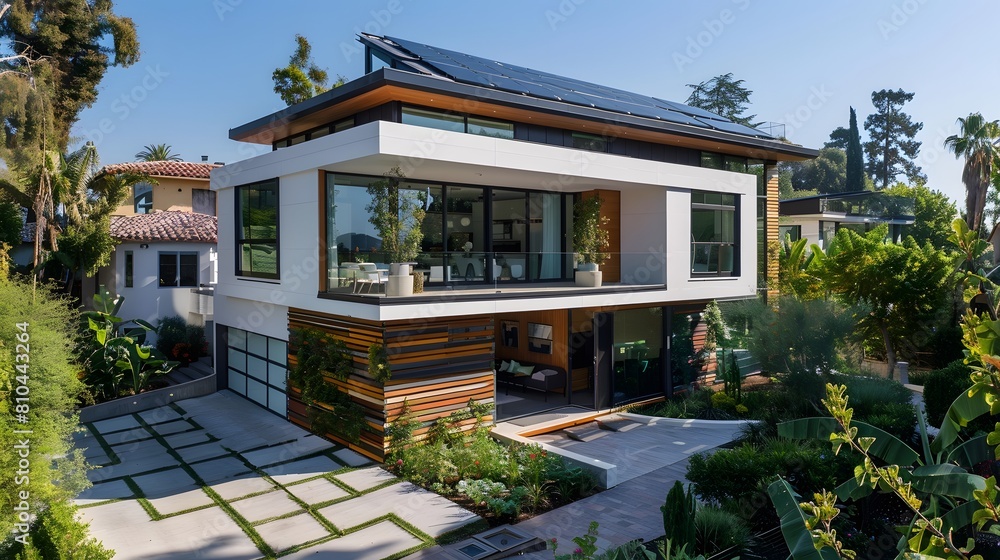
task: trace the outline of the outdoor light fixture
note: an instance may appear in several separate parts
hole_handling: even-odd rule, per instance
[[[140,245],[140,249],[148,249],[149,245],[145,243],[141,244]]]
[[[471,223],[471,219],[468,217],[462,217],[460,220],[461,225],[464,226],[469,226]]]

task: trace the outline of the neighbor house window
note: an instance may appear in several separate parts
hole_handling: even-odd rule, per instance
[[[277,279],[279,275],[278,242],[278,181],[276,179],[258,183],[236,187],[237,242],[237,275]]]
[[[134,281],[134,260],[133,251],[125,251],[124,270],[124,285],[129,288],[133,287]]]
[[[692,245],[691,250],[692,276],[730,276],[737,272],[736,250],[737,246],[737,196],[732,194],[697,191],[691,192],[691,233]]]
[[[801,225],[787,225],[785,226],[779,226],[779,241],[784,242],[786,239],[791,242],[795,242],[801,239]]]
[[[159,264],[159,287],[198,287],[199,260],[197,252],[159,252],[158,256]],[[127,275],[126,281],[128,285],[129,280]]]
[[[147,183],[140,183],[133,186],[134,194],[134,210],[135,214],[146,214],[152,212],[153,198],[153,186]]]
[[[604,137],[600,136],[582,133],[572,133],[572,142],[573,148],[598,152],[608,152],[608,145],[607,141]]]

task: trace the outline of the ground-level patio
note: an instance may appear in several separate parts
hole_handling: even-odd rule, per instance
[[[436,538],[474,522],[480,518],[444,498],[396,478],[357,453],[317,437],[231,393],[225,391],[151,410],[87,424],[76,440],[92,464],[101,466],[89,474],[95,485],[76,499],[93,536],[116,551],[115,559],[198,558],[252,559],[276,557],[299,558],[321,553],[323,558],[378,559],[397,556],[432,545]]]

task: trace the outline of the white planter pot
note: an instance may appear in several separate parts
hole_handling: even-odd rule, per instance
[[[413,277],[408,274],[406,275],[389,275],[386,287],[386,296],[411,296],[413,293]]]
[[[389,268],[389,276],[402,276],[409,275],[411,271],[411,263],[390,263]]]
[[[583,262],[578,264],[577,269],[578,271],[589,272],[594,272],[599,270],[598,264],[589,262]]]
[[[580,287],[602,287],[602,273],[600,270],[590,271],[577,270],[575,274],[575,284]]]

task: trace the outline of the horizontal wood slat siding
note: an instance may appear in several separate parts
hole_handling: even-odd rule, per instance
[[[351,444],[332,434],[326,436],[378,461],[383,461],[388,443],[385,439],[385,426],[399,415],[406,401],[420,426],[414,433],[416,439],[421,439],[434,421],[465,408],[470,399],[491,402],[494,397],[494,375],[492,367],[494,352],[494,328],[492,316],[429,318],[416,321],[376,322],[298,309],[289,309],[289,329],[314,328],[344,341],[353,358],[355,370],[347,381],[328,378],[329,382],[348,393],[353,401],[364,408],[369,430],[363,433],[361,444]],[[374,343],[384,344],[393,376],[383,386],[368,377],[368,349]],[[308,428],[306,409],[296,390],[289,390],[289,420]],[[471,429],[473,421],[461,423],[462,428]],[[290,365],[294,363],[294,356],[289,356]]]

